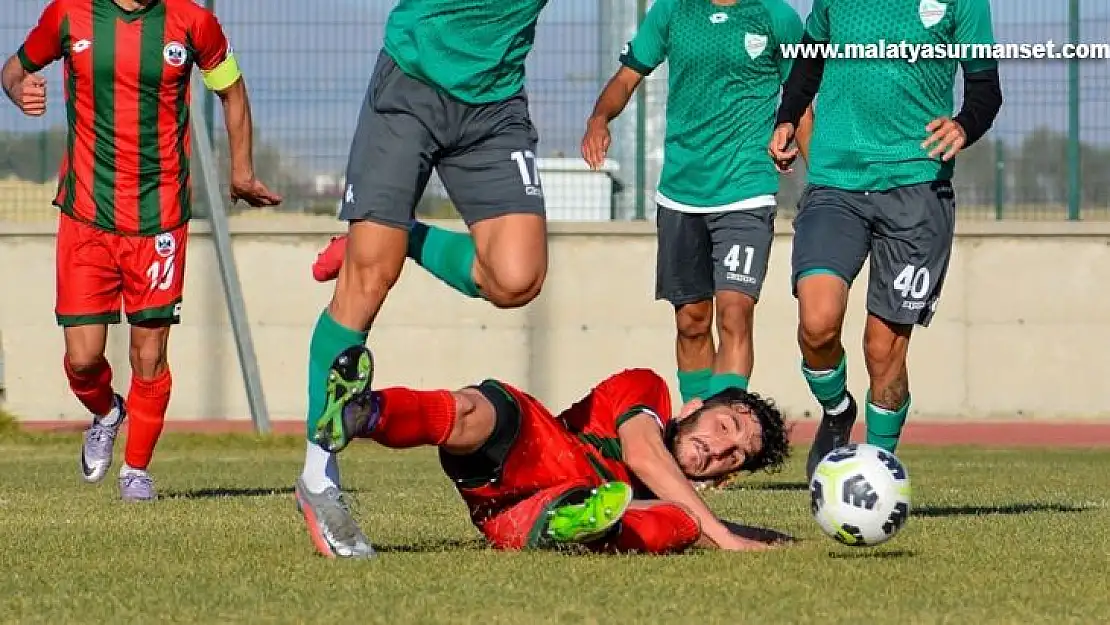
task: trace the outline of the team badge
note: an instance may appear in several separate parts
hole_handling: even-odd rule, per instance
[[[714,24],[719,24],[723,23],[729,19],[727,13],[722,12],[718,12],[713,14],[709,18],[710,22]]]
[[[767,47],[769,37],[762,35],[747,33],[744,39],[745,48],[750,58],[754,60],[764,53]]]
[[[921,0],[919,7],[919,16],[923,25],[928,29],[934,27],[944,19],[947,11],[947,5],[937,0]]]
[[[180,43],[175,41],[167,44],[163,51],[165,62],[172,67],[181,67],[186,63],[188,55],[186,48]]]
[[[176,251],[176,242],[173,235],[170,233],[160,233],[155,238],[155,249],[157,254],[164,258],[169,257],[174,255]]]

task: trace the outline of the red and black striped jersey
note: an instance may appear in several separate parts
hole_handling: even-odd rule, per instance
[[[54,204],[65,213],[104,230],[126,234],[150,235],[167,231],[189,220],[191,211],[189,107],[191,71],[195,65],[203,71],[213,71],[231,56],[231,48],[215,15],[190,0],[155,0],[136,10],[127,12],[112,0],[52,0],[18,52],[18,57],[25,70],[32,73],[59,59],[64,59],[64,87],[69,136],[60,170],[58,191]]]

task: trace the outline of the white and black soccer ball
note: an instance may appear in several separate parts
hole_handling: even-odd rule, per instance
[[[911,490],[908,472],[895,455],[876,446],[864,444],[850,444],[828,453],[818,465],[810,482],[811,506],[813,515],[824,532],[842,544],[858,547],[879,545],[891,539],[903,526],[909,517],[911,502]]]

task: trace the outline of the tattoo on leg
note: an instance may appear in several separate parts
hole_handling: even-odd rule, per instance
[[[903,365],[895,376],[872,397],[872,402],[877,406],[890,411],[897,411],[904,405],[909,396],[909,391],[908,374],[906,369]]]

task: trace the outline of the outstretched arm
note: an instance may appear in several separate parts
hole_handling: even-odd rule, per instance
[[[623,459],[636,477],[660,499],[678,504],[689,510],[701,525],[703,542],[726,550],[758,550],[768,548],[765,543],[744,539],[734,534],[717,518],[700,497],[681,470],[666,446],[658,423],[653,416],[646,412],[623,421],[618,431],[623,453]]]

